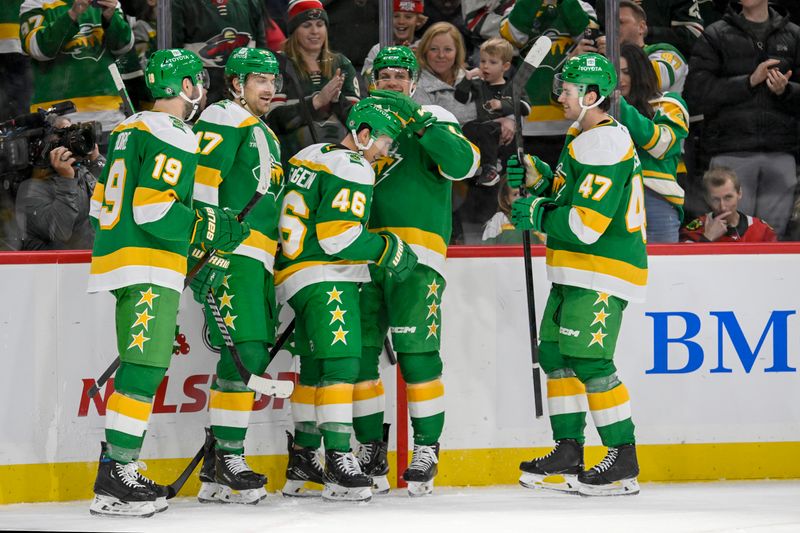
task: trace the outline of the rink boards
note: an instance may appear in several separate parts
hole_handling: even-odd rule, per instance
[[[629,388],[644,480],[690,480],[800,477],[800,463],[793,459],[800,451],[800,315],[800,245],[698,245],[651,247],[648,302],[628,305],[615,358],[622,378]],[[91,402],[84,393],[115,356],[113,298],[108,294],[87,295],[88,253],[34,255],[0,254],[0,275],[5,303],[0,308],[0,349],[3,355],[0,383],[5,401],[0,416],[0,503],[88,499],[99,450],[108,386]],[[517,464],[551,445],[548,420],[534,418],[523,264],[519,248],[452,248],[448,262],[442,330],[447,412],[438,485],[484,485],[514,483],[518,476]],[[178,321],[189,353],[176,355],[156,398],[142,458],[149,463],[148,475],[163,483],[173,480],[202,443],[209,389],[217,358],[205,345],[200,308],[185,292]],[[269,475],[271,491],[282,486],[285,463],[285,430],[291,429],[290,402],[257,397],[246,448],[252,465]],[[387,394],[387,421],[392,423],[391,458],[395,462],[398,437],[406,435],[407,418],[397,419],[395,371],[384,358],[382,372]],[[541,313],[548,291],[541,248],[536,248],[534,262],[537,312]],[[283,351],[267,370],[271,377],[292,378],[297,368],[289,352]],[[589,464],[603,455],[590,419],[587,434]],[[196,490],[196,479],[191,479],[186,494]],[[280,316],[285,324],[291,316],[286,308]]]

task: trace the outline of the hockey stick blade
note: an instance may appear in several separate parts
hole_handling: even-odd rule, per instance
[[[535,69],[540,65],[543,60],[551,50],[552,42],[549,37],[542,35],[537,39],[529,50],[513,79],[512,84],[518,89],[524,87]]]
[[[277,398],[289,398],[294,390],[294,382],[287,380],[274,380],[251,374],[247,382],[247,387],[257,392]]]
[[[184,470],[174,482],[167,486],[167,494],[166,499],[170,499],[174,498],[184,485],[203,458],[206,451],[214,445],[214,438],[210,428],[206,427],[205,429],[206,437],[203,445],[188,464]]]

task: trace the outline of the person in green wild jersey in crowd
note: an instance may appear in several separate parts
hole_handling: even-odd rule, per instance
[[[453,114],[438,106],[421,106],[411,99],[419,71],[414,53],[404,45],[383,48],[376,56],[373,68],[374,95],[397,110],[407,125],[387,155],[373,164],[377,175],[373,198],[373,207],[368,226],[371,231],[391,231],[408,243],[419,258],[419,265],[405,281],[388,275],[374,265],[370,267],[371,281],[361,288],[362,361],[355,389],[353,417],[355,434],[360,444],[358,455],[363,471],[374,478],[376,492],[388,492],[387,444],[384,439],[384,390],[380,379],[378,361],[386,335],[390,331],[402,375],[406,382],[414,439],[413,461],[403,475],[413,496],[431,493],[437,469],[440,438],[444,422],[444,393],[440,352],[441,326],[441,302],[445,287],[444,266],[452,223],[451,196],[452,182],[469,178],[476,172],[480,157],[478,149],[465,138]]]
[[[166,508],[166,488],[140,475],[138,460],[152,407],[153,397],[170,363],[180,296],[187,271],[187,255],[190,245],[232,252],[250,233],[248,225],[239,223],[232,212],[209,206],[194,210],[192,200],[198,145],[195,135],[185,123],[198,111],[203,95],[202,63],[194,53],[178,49],[154,52],[146,70],[146,82],[156,102],[153,111],[136,113],[114,129],[110,138],[109,161],[98,181],[91,200],[90,213],[96,231],[88,287],[88,292],[111,291],[116,300],[115,317],[118,351],[121,363],[115,377],[115,391],[108,400],[102,449],[90,512],[97,515],[148,517]]]
[[[585,53],[568,60],[553,86],[567,118],[573,120],[555,172],[538,158],[526,155],[521,165],[514,155],[509,161],[508,179],[511,187],[526,186],[532,195],[514,201],[510,220],[519,229],[546,233],[546,266],[552,286],[544,311],[540,334],[540,363],[547,376],[548,408],[556,448],[548,454],[520,464],[522,486],[535,489],[548,489],[592,495],[636,494],[639,490],[637,478],[639,472],[628,390],[617,375],[614,356],[623,312],[629,301],[642,301],[646,287],[647,269],[644,196],[641,165],[628,131],[606,113],[610,105],[608,98],[618,84],[613,64],[597,53]],[[587,406],[608,453],[602,462],[584,471],[583,448]]]
[[[207,452],[200,475],[202,484],[198,499],[204,503],[257,503],[266,497],[266,477],[251,470],[244,458],[244,443],[255,394],[242,381],[209,307],[205,305],[207,292],[211,289],[236,347],[247,369],[255,375],[262,375],[269,362],[269,347],[275,341],[276,313],[273,272],[278,236],[278,222],[283,183],[280,150],[278,139],[260,118],[266,114],[281,81],[277,60],[270,51],[241,47],[231,54],[225,67],[225,82],[230,97],[206,108],[193,128],[201,149],[195,180],[194,199],[199,206],[227,207],[241,211],[256,192],[260,181],[270,182],[268,190],[246,217],[252,232],[249,237],[219,263],[208,262],[191,284],[196,300],[203,304],[212,345],[222,350],[211,390],[209,412],[216,446]],[[199,247],[191,247],[188,266],[193,266],[204,253]]]
[[[348,133],[339,144],[320,143],[304,148],[290,159],[280,224],[281,252],[276,265],[276,292],[281,301],[288,301],[296,315],[295,348],[301,359],[299,383],[292,396],[292,412],[295,425],[295,442],[290,448],[285,494],[292,496],[310,495],[302,489],[306,480],[319,481],[319,462],[314,460],[315,451],[324,440],[325,456],[323,499],[366,501],[371,498],[372,479],[362,471],[350,448],[353,413],[354,384],[360,368],[362,327],[360,316],[359,285],[370,280],[369,262],[384,276],[402,281],[412,274],[418,259],[412,248],[391,231],[368,232],[365,224],[370,219],[375,175],[370,163],[386,155],[395,138],[402,133],[403,124],[395,113],[375,99],[367,98],[354,105],[347,118]]]

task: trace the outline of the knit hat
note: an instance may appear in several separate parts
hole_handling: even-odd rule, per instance
[[[417,13],[422,14],[424,10],[424,0],[394,0],[394,4],[393,9],[394,12],[406,12]]]
[[[329,21],[328,16],[320,0],[290,0],[288,7],[288,33],[293,33],[295,29],[308,20],[321,19],[328,25]]]

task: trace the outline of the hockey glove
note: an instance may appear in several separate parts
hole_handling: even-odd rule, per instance
[[[538,196],[548,189],[552,181],[553,175],[552,171],[549,165],[535,156],[525,154],[523,157],[523,165],[520,165],[519,161],[516,155],[512,155],[507,162],[507,181],[509,186],[516,189],[524,185],[533,195]]]
[[[531,196],[518,199],[512,204],[510,218],[512,224],[519,230],[533,230],[539,232],[543,232],[543,219],[545,212],[556,207],[556,204],[549,198]]]
[[[374,90],[370,95],[378,98],[381,104],[384,104],[396,113],[407,129],[413,133],[417,133],[424,128],[433,124],[436,120],[434,116],[429,112],[424,110],[420,104],[401,92],[384,90]]]
[[[417,264],[418,260],[416,253],[412,250],[410,246],[393,233],[387,231],[383,231],[378,234],[384,238],[386,246],[376,262],[379,267],[385,268],[388,272],[396,281],[401,282],[408,278],[410,274]]]
[[[206,300],[206,296],[209,291],[214,291],[222,285],[225,275],[230,264],[230,260],[218,255],[221,252],[217,252],[209,260],[190,281],[189,285],[192,291],[195,300],[199,303],[203,304]],[[190,271],[205,254],[202,249],[192,246],[188,258],[188,265]]]
[[[204,250],[214,249],[224,252],[232,252],[250,233],[250,228],[248,224],[237,220],[235,212],[227,208],[223,209],[207,206],[194,210],[197,217],[190,240],[190,244],[197,246]]]

